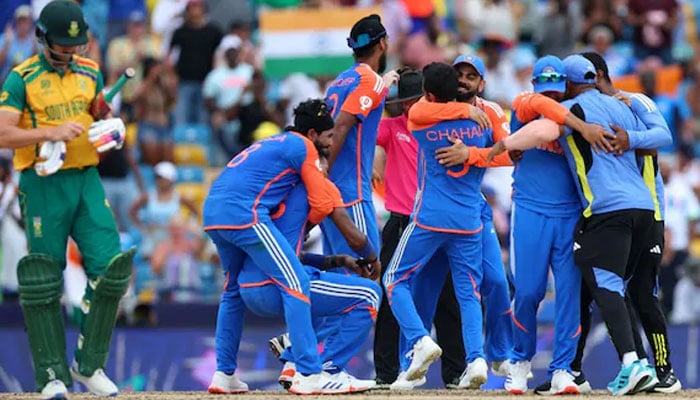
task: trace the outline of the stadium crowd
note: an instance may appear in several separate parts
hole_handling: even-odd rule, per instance
[[[269,9],[351,7],[379,7],[391,41],[388,52],[390,69],[406,66],[419,69],[435,61],[449,61],[459,54],[478,52],[485,61],[488,85],[482,96],[508,109],[519,92],[532,90],[530,79],[536,58],[549,53],[563,58],[574,51],[593,50],[604,56],[614,80],[638,79],[643,93],[656,101],[674,135],[674,144],[663,150],[660,161],[667,193],[667,244],[660,276],[663,307],[671,323],[692,323],[700,319],[700,303],[692,300],[700,287],[700,237],[700,160],[700,45],[699,40],[700,2],[693,0],[651,2],[639,0],[434,0],[258,0],[81,0],[92,33],[88,56],[99,62],[108,86],[113,85],[126,67],[136,67],[137,75],[122,91],[113,108],[128,125],[127,145],[103,158],[99,170],[126,247],[138,243],[134,280],[126,302],[128,308],[159,301],[217,303],[223,281],[215,249],[201,228],[201,206],[211,181],[225,161],[258,139],[270,136],[291,122],[293,108],[304,99],[322,97],[334,75],[307,75],[290,69],[287,76],[266,76],[258,17]],[[27,251],[16,192],[17,178],[11,169],[11,153],[5,152],[0,156],[2,267],[0,281],[5,301],[17,298],[16,263]],[[13,66],[37,51],[33,25],[46,0],[8,0],[9,6],[0,10],[0,83]],[[487,171],[483,189],[494,211],[494,223],[506,259],[509,244],[512,168],[500,168]],[[380,229],[389,215],[377,204]],[[73,268],[80,268],[80,256],[69,257]],[[387,105],[386,115],[397,115],[402,111]]]

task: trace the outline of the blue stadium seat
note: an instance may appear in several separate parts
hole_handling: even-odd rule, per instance
[[[179,124],[174,127],[174,132],[173,132],[175,144],[182,143],[191,143],[206,146],[210,144],[212,133],[209,126],[202,124]]]
[[[204,168],[200,166],[196,165],[182,165],[178,167],[178,179],[177,183],[203,183],[205,178]]]

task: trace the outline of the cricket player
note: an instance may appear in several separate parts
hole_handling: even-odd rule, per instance
[[[332,325],[330,336],[321,340],[325,343],[321,358],[324,374],[332,384],[324,389],[324,393],[354,393],[369,390],[375,386],[375,380],[359,380],[345,371],[345,367],[363,345],[372,327],[379,304],[381,293],[380,285],[367,278],[367,270],[358,265],[356,258],[346,255],[325,256],[301,252],[309,209],[306,188],[302,185],[297,185],[282,204],[273,222],[299,254],[310,280],[310,293],[311,311],[316,331],[324,325]],[[241,288],[241,295],[247,307],[256,314],[266,317],[278,317],[283,315],[282,297],[271,279],[249,259],[244,264],[238,281]],[[368,240],[355,226],[341,206],[329,216],[353,242],[354,238]],[[279,380],[283,386],[291,386],[296,369],[292,353],[288,348],[280,358],[286,362]],[[353,276],[331,271],[344,266],[355,272],[359,276]]]
[[[382,73],[386,67],[386,53],[388,46],[387,33],[378,15],[374,14],[357,21],[351,30],[348,45],[353,51],[355,62],[350,68],[340,74],[330,85],[326,94],[326,100],[330,105],[335,123],[335,133],[334,142],[329,159],[329,178],[340,190],[344,204],[355,224],[363,233],[367,234],[374,248],[379,248],[379,234],[372,197],[371,179],[378,125],[380,121],[389,87],[398,81],[398,73],[392,70],[382,77],[377,73]],[[330,221],[322,223],[324,254],[348,254],[360,256],[347,246],[340,233]]]
[[[317,350],[309,303],[310,287],[309,279],[294,250],[271,220],[272,210],[277,208],[294,186],[301,183],[307,188],[310,211],[308,217],[311,223],[318,223],[340,205],[336,196],[337,190],[325,177],[320,167],[319,150],[324,151],[332,145],[333,120],[323,100],[310,100],[300,104],[295,110],[295,124],[283,133],[253,144],[234,157],[213,184],[204,205],[204,227],[216,245],[227,280],[217,319],[217,370],[231,377],[235,371],[239,341],[230,339],[241,336],[244,308],[238,285],[238,276],[247,258],[251,258],[255,264],[274,280],[283,298],[285,318],[292,343],[296,372],[290,391],[297,394],[310,394],[321,393],[328,380],[323,374]],[[366,240],[354,248],[378,271],[380,267],[372,244]]]
[[[88,41],[88,28],[79,5],[71,0],[58,0],[48,3],[41,11],[36,31],[41,51],[13,68],[0,90],[0,146],[15,149],[14,166],[20,172],[19,195],[30,253],[20,260],[18,266],[19,296],[32,355],[36,386],[43,399],[63,399],[75,379],[97,396],[116,396],[119,390],[104,372],[120,299],[127,289],[132,269],[133,249],[122,253],[117,228],[96,168],[99,161],[99,153],[123,145],[125,126],[119,118],[103,117],[93,110],[100,108],[103,77],[96,62],[83,57]],[[80,332],[71,367],[67,364],[64,325],[60,302],[63,292],[63,271],[66,265],[66,249],[69,235],[75,240],[83,256],[88,282],[83,300]]]
[[[618,375],[607,387],[613,395],[633,393],[652,379],[652,372],[638,360],[630,319],[625,302],[625,283],[634,275],[638,259],[643,254],[653,232],[654,208],[653,201],[639,171],[635,154],[630,152],[619,155],[598,151],[587,143],[579,131],[565,129],[561,142],[572,174],[577,181],[583,212],[574,232],[574,260],[581,272],[582,278],[600,309],[613,342],[622,361],[622,366]],[[582,120],[602,126],[610,133],[624,129],[634,135],[646,128],[622,102],[600,93],[595,87],[596,69],[590,61],[579,55],[573,55],[563,61],[567,77],[567,99],[563,104]],[[560,137],[559,127],[550,120],[534,121],[499,144],[494,153],[503,150],[524,150]]]
[[[405,371],[406,380],[416,380],[425,376],[430,364],[440,357],[442,350],[431,338],[411,294],[411,289],[418,275],[438,249],[446,251],[462,318],[462,333],[468,364],[480,358],[484,361],[482,330],[482,316],[479,291],[482,277],[481,256],[481,217],[480,186],[484,170],[464,165],[447,169],[434,158],[434,150],[448,144],[447,137],[456,136],[469,145],[484,147],[491,129],[483,129],[475,122],[468,119],[468,106],[452,103],[457,93],[457,73],[448,64],[434,63],[423,69],[426,100],[414,104],[409,114],[409,128],[419,144],[419,186],[411,222],[404,232],[383,281],[392,311],[398,322],[410,352],[411,361]],[[438,114],[445,116],[441,123],[422,123],[423,118]],[[435,298],[440,293],[439,289],[426,294]],[[443,282],[433,282],[441,289]]]
[[[665,199],[663,182],[655,154],[645,154],[639,157],[642,176],[654,202],[654,230],[651,243],[647,245],[648,251],[639,261],[635,274],[628,284],[627,300],[631,300],[632,309],[637,313],[653,351],[655,360],[655,372],[658,380],[653,387],[653,392],[674,393],[682,389],[682,384],[674,374],[671,362],[666,323],[657,295],[657,280],[664,244],[664,229]],[[673,136],[671,131],[653,100],[640,93],[627,93],[619,91],[612,85],[605,60],[598,53],[590,52],[581,54],[594,64],[597,72],[596,86],[602,93],[623,99],[649,130],[656,129],[664,133],[658,135],[630,136],[618,135],[619,147],[614,150],[625,151],[631,147],[641,149],[645,146],[655,147],[661,144],[645,142],[646,137],[660,138],[663,143]],[[589,306],[592,299],[581,306],[582,318],[582,334],[580,339],[576,358],[572,365],[573,369],[580,371],[583,351],[590,326],[590,317]],[[638,338],[637,349],[642,364],[648,363],[643,344]]]

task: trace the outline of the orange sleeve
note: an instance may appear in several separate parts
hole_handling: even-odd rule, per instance
[[[493,143],[498,142],[503,140],[510,135],[510,125],[501,107],[497,104],[489,101],[481,100],[478,105],[487,115],[492,125],[492,131]],[[467,164],[483,168],[491,167],[512,166],[512,162],[507,152],[496,156],[491,163],[487,163],[487,156],[493,147],[481,148],[470,146],[470,155]]]
[[[518,120],[525,122],[529,122],[541,116],[551,120],[559,124],[563,125],[570,110],[560,104],[556,101],[541,94],[537,93],[524,93],[515,98],[513,104],[513,108],[515,109]]]
[[[358,85],[347,97],[342,105],[341,110],[358,117],[362,122],[372,110],[381,105],[383,99],[388,92],[382,78],[377,74],[367,69],[359,67],[358,72],[360,81]]]
[[[307,190],[307,198],[310,206],[309,221],[314,224],[318,224],[337,207],[339,202],[342,204],[342,199],[339,200],[340,195],[337,189],[324,175],[321,168],[317,151],[311,141],[307,139],[304,142],[306,146],[306,157],[301,167],[301,178]]]
[[[471,105],[466,103],[453,102],[443,103],[430,102],[426,100],[423,99],[412,106],[409,111],[408,118],[409,122],[408,126],[410,130],[414,130],[426,128],[435,124],[446,120],[469,119],[471,112]]]
[[[492,148],[479,148],[469,146],[470,152],[469,157],[467,164],[483,168],[497,167],[508,166],[513,166],[512,161],[509,156],[507,152],[502,153],[498,155],[493,159],[491,163],[487,163],[487,159],[488,155]]]

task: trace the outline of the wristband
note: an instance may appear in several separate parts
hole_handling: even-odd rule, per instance
[[[370,262],[372,262],[376,261],[376,254],[374,249],[371,243],[367,237],[366,238],[366,244],[360,249],[356,252],[362,257]]]
[[[305,265],[311,266],[317,268],[322,269],[324,264],[324,256],[322,255],[310,253],[304,253],[301,258],[301,262]]]

